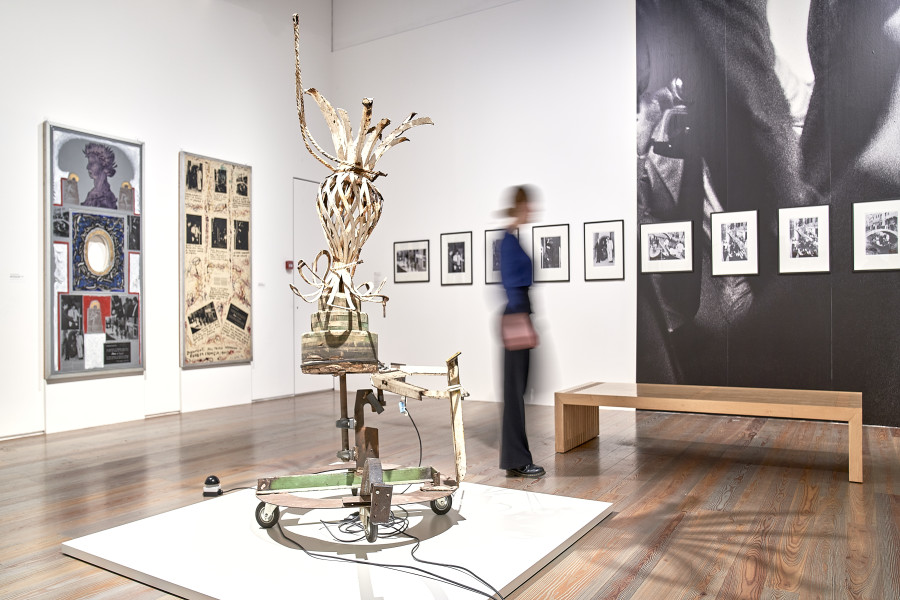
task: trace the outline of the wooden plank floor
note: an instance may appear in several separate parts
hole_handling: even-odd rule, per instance
[[[807,598],[900,599],[900,429],[864,427],[865,485],[849,483],[846,476],[847,428],[819,422],[652,412],[602,411],[600,437],[565,454],[554,453],[552,406],[528,406],[529,435],[535,460],[547,468],[547,476],[538,480],[509,479],[498,468],[499,404],[464,402],[470,482],[613,502],[615,512],[509,597],[519,600],[551,598],[582,599]],[[0,598],[70,599],[75,598],[164,598],[168,595],[59,553],[61,542],[200,501],[206,475],[218,474],[225,489],[254,485],[257,477],[290,474],[332,459],[341,442],[333,424],[339,413],[335,395],[330,392],[76,431],[0,442]],[[424,463],[452,472],[448,404],[439,400],[409,405],[417,425],[425,434]],[[384,460],[413,465],[419,460],[415,430],[391,400],[385,414],[369,417],[367,424],[379,427]],[[488,565],[469,565],[487,575]]]

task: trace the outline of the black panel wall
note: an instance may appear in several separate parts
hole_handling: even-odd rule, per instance
[[[638,274],[637,381],[648,382],[863,391],[865,423],[900,427],[900,271],[853,271],[851,207],[854,202],[900,199],[900,0],[857,2],[811,1],[808,19],[807,46],[816,81],[810,90],[776,74],[784,65],[775,57],[765,1],[693,0],[637,0],[638,129],[638,224],[692,220],[694,241],[693,272]],[[779,274],[777,228],[778,208],[830,204],[831,265],[828,273]],[[759,274],[735,277],[712,277],[710,263],[709,212],[758,210]]]

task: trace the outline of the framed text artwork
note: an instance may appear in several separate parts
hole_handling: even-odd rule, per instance
[[[473,267],[472,232],[457,232],[457,233],[440,234],[441,252],[441,285],[465,285],[473,283]]]
[[[393,250],[394,254],[394,283],[418,282],[429,282],[429,240],[395,242]]]
[[[181,210],[180,226],[182,289],[181,316],[181,366],[186,367],[246,363],[252,360],[251,237],[251,212],[252,190],[251,167],[181,151],[179,155]]]
[[[45,376],[49,380],[141,373],[144,367],[142,209],[143,143],[96,134],[44,122],[45,164],[44,200],[45,218]]]

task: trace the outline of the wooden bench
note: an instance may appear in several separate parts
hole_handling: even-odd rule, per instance
[[[592,382],[555,393],[555,434],[556,452],[563,453],[596,437],[599,433],[599,406],[665,411],[833,421],[847,422],[849,427],[849,480],[860,484],[863,480],[862,440],[862,392],[852,392],[678,385],[612,383]]]

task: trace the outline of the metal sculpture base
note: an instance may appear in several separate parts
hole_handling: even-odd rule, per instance
[[[355,461],[354,467],[337,468],[333,465],[323,466],[300,474],[259,479],[256,494],[260,502],[256,510],[256,520],[260,526],[266,528],[274,526],[280,515],[279,507],[307,509],[357,507],[368,542],[374,542],[378,537],[378,525],[389,523],[391,506],[429,501],[432,509],[438,515],[446,514],[452,506],[452,496],[465,474],[466,462],[461,408],[460,403],[466,393],[459,384],[458,353],[447,360],[446,369],[409,367],[382,369],[372,376],[373,389],[357,390],[353,418],[348,415],[346,372],[340,372],[340,403],[341,417],[335,425],[341,430],[342,448],[336,455],[345,462]],[[421,400],[425,397],[448,398],[451,405],[451,421],[456,463],[456,478],[445,478],[433,467],[403,467],[382,465],[379,454],[378,429],[365,426],[365,410],[367,406],[375,413],[383,412],[385,404],[383,393],[386,389],[408,398]],[[406,382],[407,376],[447,374],[448,387],[432,391]],[[343,489],[350,491],[350,495],[334,498],[303,497],[304,492]],[[393,495],[393,486],[422,484],[417,492]],[[355,446],[350,447],[348,432],[354,430]]]

